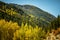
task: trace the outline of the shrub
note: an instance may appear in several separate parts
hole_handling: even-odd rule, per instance
[[[13,40],[43,40],[43,39],[45,36],[45,31],[41,29],[43,28],[40,28],[37,26],[33,28],[31,25],[27,25],[27,22],[24,26],[22,23],[22,26],[18,29],[20,30],[16,30],[15,34],[14,32],[14,36]]]
[[[0,40],[13,40],[13,34],[19,27],[17,23],[14,23],[10,21],[8,22],[2,19],[0,21]]]

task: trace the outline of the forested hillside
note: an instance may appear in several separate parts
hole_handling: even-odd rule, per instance
[[[9,3],[5,3],[1,1],[0,2],[0,40],[47,40],[47,37],[50,35],[48,34],[53,32],[53,35],[55,36],[59,34],[60,34],[60,15],[57,16],[59,17],[56,17],[49,13],[44,11],[44,10],[41,9],[32,5],[21,5]],[[55,31],[53,31],[53,30],[54,30]],[[59,38],[59,37],[58,36],[58,38]]]
[[[28,25],[36,26],[36,25],[44,27],[48,26],[52,20],[56,18],[57,17],[55,17],[47,12],[44,11],[34,6],[30,5],[23,5],[11,4],[13,3],[8,4],[3,2],[0,2],[0,11],[6,13],[4,17],[6,20],[11,20],[17,22],[20,26],[23,21],[24,25],[26,23],[28,23]],[[5,14],[0,14],[3,15]],[[7,13],[7,17],[6,15]],[[2,19],[2,16],[1,17]]]

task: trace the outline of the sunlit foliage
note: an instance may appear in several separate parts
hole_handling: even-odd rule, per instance
[[[0,11],[4,12],[10,15],[13,15],[18,13],[14,11],[12,7],[11,9],[6,9],[4,10],[0,9]]]
[[[33,28],[31,25],[27,25],[27,22],[24,26],[23,22],[22,25],[19,29],[20,30],[16,30],[15,34],[14,32],[14,36],[13,40],[43,40],[44,38],[45,36],[46,38],[45,33],[42,29],[43,28],[40,28],[37,26]]]
[[[17,23],[14,23],[10,21],[8,22],[2,19],[0,21],[0,40],[12,40],[13,38],[13,34],[18,28],[19,30],[19,27]]]
[[[43,29],[37,26],[35,27],[30,26],[32,25],[27,25],[27,22],[24,26],[23,22],[21,26],[17,26],[19,25],[15,22],[13,23],[12,21],[8,21],[10,22],[3,20],[5,19],[1,19],[0,22],[0,40],[40,40],[44,39],[45,35],[45,31],[43,30],[41,30]]]

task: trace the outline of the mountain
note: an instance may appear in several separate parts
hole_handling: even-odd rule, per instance
[[[51,21],[55,19],[56,17],[49,13],[44,11],[44,10],[41,9],[32,5],[21,5],[10,3],[5,3],[0,1],[0,19],[4,19],[8,21],[12,20],[13,22],[17,22],[20,26],[22,23],[26,24],[27,22],[28,25],[32,25],[33,27],[37,25],[38,26],[44,27],[48,27]]]

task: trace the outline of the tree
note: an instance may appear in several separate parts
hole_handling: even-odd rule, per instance
[[[42,30],[42,28],[40,28],[37,26],[33,28],[30,24],[29,27],[26,22],[25,26],[22,22],[22,25],[19,30],[16,30],[15,34],[14,32],[14,36],[13,40],[42,40],[45,39],[43,38],[47,36],[45,36],[45,32],[46,31]]]
[[[17,23],[14,23],[11,21],[8,22],[2,19],[0,21],[0,40],[13,40],[13,34],[18,28],[19,30],[19,27]]]
[[[51,27],[52,29],[56,29],[60,27],[60,15],[58,15],[58,17],[51,22]]]

